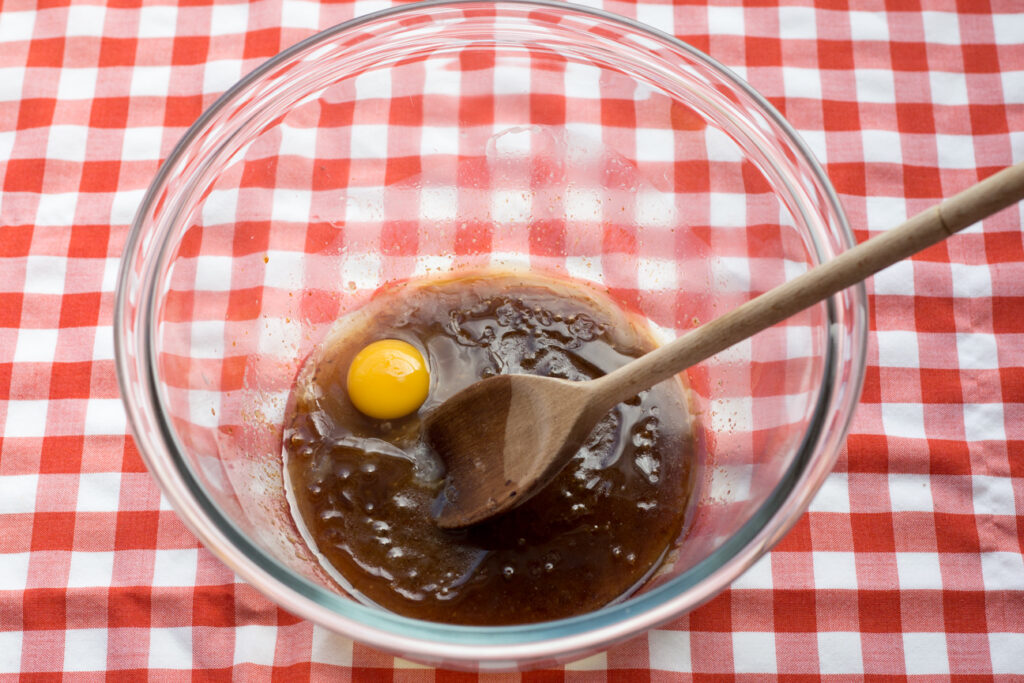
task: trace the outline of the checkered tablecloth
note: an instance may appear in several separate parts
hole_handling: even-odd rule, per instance
[[[115,379],[111,320],[118,261],[132,215],[160,162],[194,119],[239,77],[285,47],[323,28],[388,5],[377,0],[138,3],[0,1],[0,496],[0,679],[65,673],[71,678],[315,677],[416,680],[474,677],[420,668],[325,631],[279,610],[202,548],[162,500],[127,431]],[[876,276],[868,286],[871,309],[867,376],[862,401],[840,460],[808,512],[774,550],[715,601],[641,638],[558,670],[522,675],[531,680],[844,679],[984,679],[1024,675],[1024,248],[1019,206]],[[1024,3],[1019,0],[856,0],[642,3],[609,1],[600,6],[677,35],[739,72],[787,117],[822,161],[861,240],[892,225],[1002,167],[1024,159]]]

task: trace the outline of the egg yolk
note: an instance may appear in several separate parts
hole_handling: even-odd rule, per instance
[[[387,339],[374,342],[363,348],[352,360],[347,375],[347,388],[350,400],[359,411],[370,417],[378,419],[394,419],[414,413],[426,399],[429,387],[429,373],[422,354],[412,345],[400,340]]]

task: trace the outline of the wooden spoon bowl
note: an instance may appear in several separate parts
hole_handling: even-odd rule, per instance
[[[426,436],[447,466],[447,484],[436,522],[441,528],[459,528],[484,521],[518,505],[549,483],[584,442],[593,427],[613,406],[666,379],[917,252],[1024,198],[1024,162],[1003,170],[937,206],[746,303],[716,319],[596,380],[576,382],[526,375],[504,375],[477,382],[444,402],[428,419]]]

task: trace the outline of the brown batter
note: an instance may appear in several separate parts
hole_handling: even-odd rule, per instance
[[[475,381],[496,373],[531,373],[576,380],[599,377],[653,348],[653,341],[639,333],[624,313],[586,288],[558,280],[491,274],[441,281],[410,283],[381,293],[360,312],[342,321],[299,375],[285,434],[286,465],[297,511],[316,548],[363,598],[402,615],[443,622],[494,625],[543,621],[589,612],[622,598],[652,574],[682,531],[693,482],[692,448],[684,389],[678,382],[665,382],[618,406],[599,423],[586,444],[546,489],[510,513],[484,524],[457,532],[440,531],[430,516],[443,484],[443,466],[420,437],[421,420],[446,398]],[[417,413],[389,423],[366,418],[351,406],[344,386],[349,360],[369,342],[386,338],[402,339],[421,349],[431,372],[430,395]]]

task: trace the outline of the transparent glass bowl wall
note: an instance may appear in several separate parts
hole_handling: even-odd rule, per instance
[[[759,96],[707,57],[668,37],[598,12],[545,3],[418,4],[360,19],[319,34],[268,62],[226,94],[196,123],[166,162],[141,207],[125,252],[116,310],[117,365],[132,428],[147,464],[184,521],[228,565],[284,608],[381,649],[435,663],[505,667],[575,657],[643,631],[709,599],[749,566],[794,523],[833,464],[855,405],[862,378],[866,316],[863,288],[852,289],[690,370],[703,451],[696,515],[671,564],[636,595],[617,605],[573,619],[518,627],[464,628],[406,619],[350,600],[309,555],[288,514],[280,473],[280,435],[289,389],[301,362],[338,316],[357,308],[385,282],[493,267],[531,270],[588,280],[646,318],[657,335],[669,339],[834,255],[851,244],[850,232],[826,178],[791,130]]]

